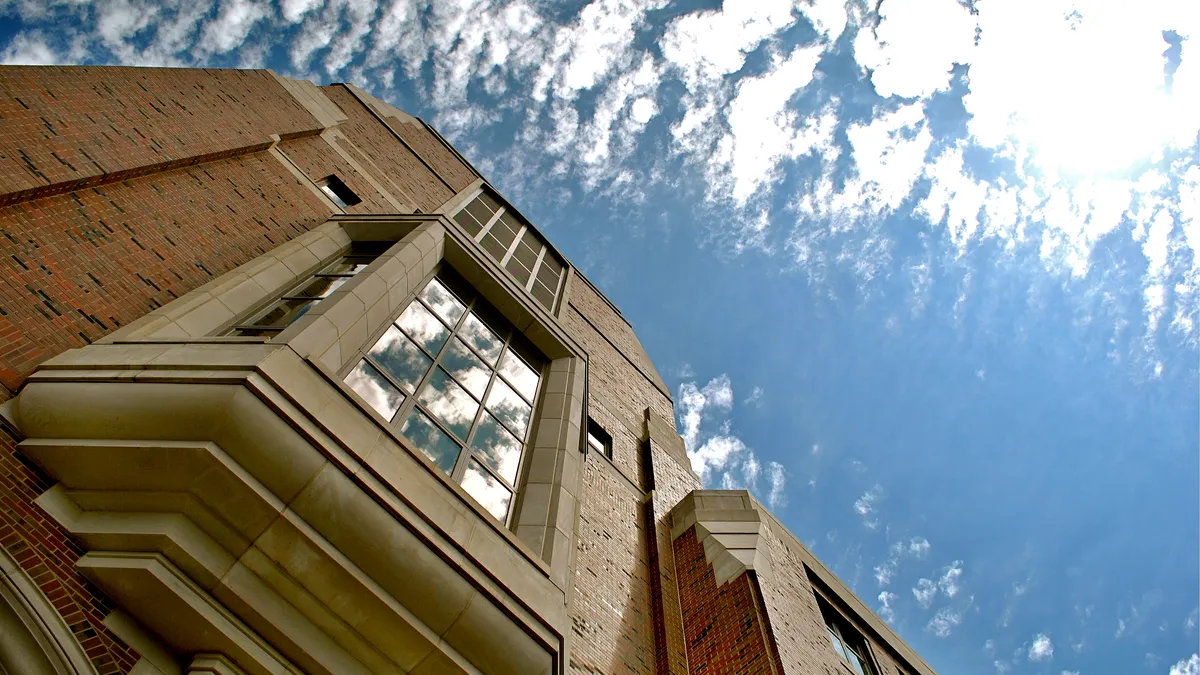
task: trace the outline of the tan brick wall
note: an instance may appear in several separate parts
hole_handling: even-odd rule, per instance
[[[604,458],[590,454],[585,469],[580,503],[572,612],[572,636],[568,670],[577,673],[655,673],[655,658],[650,598],[647,544],[640,492],[628,483]]]
[[[826,631],[814,590],[801,560],[772,532],[768,537],[771,560],[771,573],[760,580],[765,605],[785,672],[803,675],[821,674],[832,675],[849,675],[853,672],[835,652]],[[868,643],[880,670],[879,675],[893,675],[899,673],[894,655],[869,633],[850,613],[842,612]]]

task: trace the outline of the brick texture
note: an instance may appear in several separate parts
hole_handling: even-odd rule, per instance
[[[574,589],[571,611],[572,631],[569,670],[575,673],[655,673],[655,649],[651,611],[647,543],[642,514],[641,493],[628,484],[604,458],[590,453],[585,471],[577,534]]]
[[[0,433],[0,544],[38,586],[65,621],[100,674],[113,675],[129,672],[141,656],[111,634],[103,624],[103,619],[115,607],[73,568],[83,553],[56,524],[31,501],[53,484],[34,468],[23,462],[16,453],[15,445],[7,433]]]
[[[260,153],[0,208],[0,380],[10,396],[39,363],[66,349],[82,346],[271,249],[327,219],[330,210],[268,154]]]
[[[429,171],[417,156],[398,143],[394,134],[380,123],[368,109],[345,87],[338,85],[322,87],[323,92],[345,112],[349,119],[337,127],[355,147],[370,159],[374,166],[392,178],[414,201],[417,208],[424,212],[432,212],[456,193]]]
[[[686,635],[689,670],[693,675],[704,674],[772,675],[783,671],[773,647],[754,573],[745,573],[719,587],[693,527],[675,539],[673,546],[679,585],[682,617]]]
[[[112,67],[5,67],[0,75],[0,205],[90,186],[113,178],[128,178],[149,170],[156,171],[203,157],[211,159],[239,149],[269,145],[271,133],[283,136],[318,132],[321,126],[305,109],[293,100],[267,71],[144,69]]]
[[[360,198],[361,202],[346,209],[347,213],[391,213],[396,210],[381,194],[320,136],[308,136],[280,143],[278,149],[301,170],[304,174],[315,182],[334,174]]]

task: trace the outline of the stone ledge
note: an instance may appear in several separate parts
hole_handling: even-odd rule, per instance
[[[693,527],[704,550],[706,560],[712,565],[718,586],[734,580],[744,572],[752,570],[760,577],[769,576],[771,571],[767,540],[768,522],[747,490],[693,490],[671,510],[672,540],[676,539]]]

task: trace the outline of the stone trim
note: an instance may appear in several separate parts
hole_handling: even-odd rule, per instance
[[[422,466],[283,345],[108,345],[69,352],[33,377],[18,400],[17,418],[28,436],[21,450],[61,482],[38,501],[99,557],[156,555],[248,625],[305,672],[389,672],[380,659],[396,661],[420,642],[423,661],[395,663],[404,670],[442,672],[456,663],[461,672],[548,672],[539,659],[557,659],[567,622],[564,594],[499,535],[499,528],[470,509],[443,484],[422,477]],[[163,598],[129,595],[125,585],[151,581],[145,571],[113,572],[129,565],[106,563],[93,579],[145,625],[158,627],[153,610]],[[162,634],[173,649],[184,653],[218,651],[249,667],[223,647],[193,646]]]
[[[694,526],[697,539],[703,547],[706,561],[711,564],[719,587],[749,571],[754,571],[758,577],[769,577],[771,573],[771,561],[765,538],[768,526],[748,491],[742,490],[694,490],[671,510],[672,531],[671,536],[674,541]]]
[[[465,188],[450,198],[435,210],[434,213],[445,215],[449,217],[456,213],[469,203],[483,191],[485,183],[482,178],[478,178]]]
[[[50,601],[21,567],[4,549],[0,547],[0,602],[8,605],[16,615],[16,619],[24,624],[57,675],[94,675],[97,671],[70,629]],[[36,675],[31,670],[28,675]]]

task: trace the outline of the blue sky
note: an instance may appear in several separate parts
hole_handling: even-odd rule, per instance
[[[266,67],[319,82],[351,81],[437,125],[624,310],[676,395],[678,420],[695,466],[710,486],[748,486],[942,673],[1197,675],[1200,509],[1198,308],[1200,301],[1200,4],[1176,0],[1071,2],[1064,0],[842,0],[679,3],[645,0],[552,4],[526,0],[350,0],[0,1],[0,55],[3,61]]]

